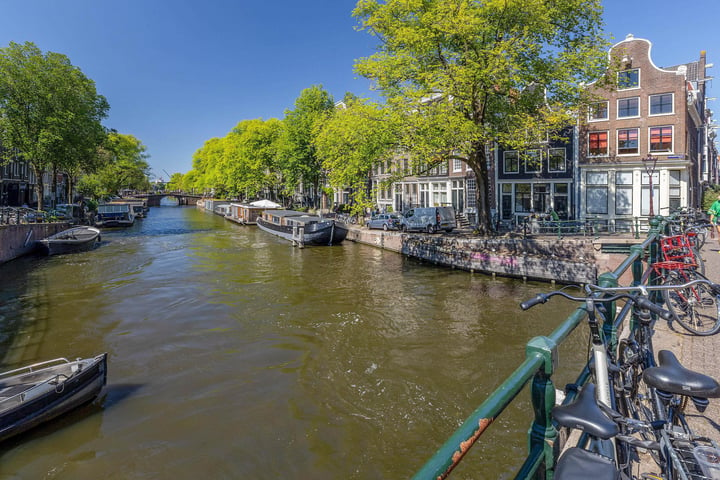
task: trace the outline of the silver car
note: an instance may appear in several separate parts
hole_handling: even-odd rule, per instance
[[[400,219],[398,214],[392,213],[386,214],[379,214],[374,216],[368,221],[366,225],[368,229],[373,229],[394,230],[398,229],[400,224]]]

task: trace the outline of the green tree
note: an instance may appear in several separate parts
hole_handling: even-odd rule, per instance
[[[477,180],[478,229],[483,235],[490,232],[490,187],[486,148],[494,142],[517,148],[540,143],[548,131],[556,131],[573,120],[572,111],[583,102],[584,83],[600,77],[605,71],[605,42],[603,38],[600,0],[415,0],[359,0],[353,14],[361,23],[361,28],[378,37],[381,43],[375,55],[356,61],[356,71],[373,81],[397,116],[405,118],[400,146],[406,149],[417,166],[430,166],[454,158],[461,158],[475,173]]]
[[[257,196],[261,192],[274,186],[277,179],[276,172],[278,164],[278,158],[279,140],[283,134],[283,123],[277,119],[270,119],[266,121],[259,119],[241,121],[226,138],[226,148],[224,158],[225,165],[223,169],[233,192],[247,199]]]
[[[289,194],[300,185],[309,185],[312,190],[310,199],[315,207],[319,196],[321,192],[320,188],[324,180],[324,174],[321,161],[317,156],[313,142],[313,135],[321,124],[334,112],[334,101],[331,95],[320,86],[313,86],[303,90],[295,102],[293,110],[286,110],[284,120],[285,134],[280,144],[282,149],[283,161],[279,166],[281,175],[285,186],[285,193]]]
[[[166,185],[166,190],[173,191],[181,191],[183,188],[184,175],[181,173],[173,173],[170,177]]]
[[[32,43],[19,44],[11,42],[8,47],[0,49],[0,142],[6,159],[16,153],[28,162],[36,178],[36,193],[39,209],[43,209],[43,172],[47,170],[54,172],[59,168],[75,172],[84,165],[89,165],[95,160],[94,152],[105,136],[100,121],[106,117],[109,106],[105,98],[97,93],[94,82],[89,79],[62,54],[50,52],[44,53]]]
[[[323,167],[328,173],[328,181],[333,188],[350,189],[356,214],[368,207],[373,207],[372,198],[368,189],[368,183],[371,171],[380,161],[385,161],[392,157],[397,145],[400,128],[397,117],[392,115],[392,111],[377,104],[346,94],[344,107],[337,109],[332,117],[320,124],[314,136],[314,143],[317,155],[323,162]]]
[[[98,173],[106,190],[112,194],[116,194],[125,189],[145,191],[150,189],[148,177],[150,169],[147,160],[149,156],[145,153],[147,148],[139,139],[129,134],[122,134],[114,131],[109,133],[104,147],[105,153],[105,161]]]

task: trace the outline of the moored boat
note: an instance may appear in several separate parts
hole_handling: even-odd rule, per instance
[[[133,225],[135,220],[135,216],[129,203],[109,203],[98,205],[95,227],[128,227]]]
[[[229,206],[229,212],[224,218],[243,225],[256,225],[258,217],[260,217],[265,210],[277,209],[282,206],[269,200],[260,200],[245,204],[231,203]]]
[[[100,230],[94,227],[86,226],[78,226],[57,233],[46,238],[38,241],[41,250],[48,255],[72,253],[89,250],[93,248],[96,242],[100,240]]]
[[[34,427],[95,399],[99,394],[107,379],[107,354],[103,353],[94,357],[72,361],[60,358],[23,367],[0,374],[0,441],[4,440]]]
[[[288,240],[300,246],[309,245],[333,245],[342,242],[346,237],[348,230],[345,224],[336,220],[307,214],[307,213],[289,210],[264,210],[262,216],[257,218],[257,226],[267,232]]]

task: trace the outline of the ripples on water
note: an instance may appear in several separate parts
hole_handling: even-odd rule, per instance
[[[482,401],[523,359],[525,342],[534,336],[549,333],[572,309],[559,302],[553,307],[522,313],[516,303],[550,286],[487,277],[423,264],[390,252],[347,242],[342,246],[298,249],[253,227],[242,227],[193,208],[160,207],[129,230],[104,232],[101,247],[83,254],[45,258],[23,258],[0,267],[0,346],[4,349],[3,364],[8,368],[48,358],[84,356],[109,351],[109,385],[99,403],[5,444],[0,471],[9,478],[109,478],[128,479],[241,478],[405,478],[412,475]],[[486,441],[475,447],[452,478],[495,478],[512,476],[525,453],[530,405],[526,391],[516,406],[495,422]],[[576,342],[569,364],[583,355]]]

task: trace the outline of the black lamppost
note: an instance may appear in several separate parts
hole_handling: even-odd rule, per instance
[[[649,186],[650,190],[649,203],[649,216],[652,217],[654,216],[654,204],[653,199],[654,195],[653,184],[653,178],[658,158],[654,157],[649,153],[647,157],[641,159],[645,167],[646,172],[649,178]]]

